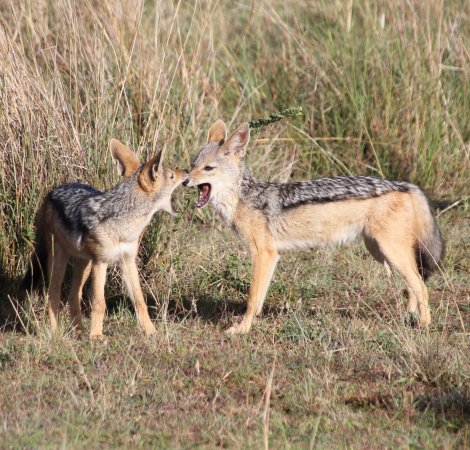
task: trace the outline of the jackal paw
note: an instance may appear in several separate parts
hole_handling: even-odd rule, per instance
[[[92,333],[94,332],[90,333],[90,340],[96,342],[104,342],[105,340],[105,338],[103,334],[101,333]]]
[[[148,337],[156,335],[157,332],[155,327],[152,324],[152,327],[149,327],[144,330],[146,336]]]
[[[419,323],[420,327],[426,327],[430,325],[431,323],[431,318],[429,313],[425,314],[420,314],[420,316]]]
[[[251,326],[246,323],[247,322],[242,321],[241,323],[237,324],[234,325],[227,329],[225,332],[226,335],[230,336],[238,334],[247,334],[250,330]]]

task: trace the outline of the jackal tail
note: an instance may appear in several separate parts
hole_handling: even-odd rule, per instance
[[[444,255],[445,245],[440,231],[431,210],[429,203],[422,192],[420,191],[414,196],[415,202],[415,210],[419,215],[418,219],[421,223],[418,233],[415,257],[419,272],[423,280],[427,280],[432,273],[438,266]]]
[[[36,219],[36,237],[34,245],[34,249],[29,266],[23,279],[21,284],[22,290],[32,290],[39,289],[47,281],[47,251],[49,239],[48,238],[48,230],[51,226],[45,222],[46,216],[45,214],[47,199],[46,199],[39,210]]]

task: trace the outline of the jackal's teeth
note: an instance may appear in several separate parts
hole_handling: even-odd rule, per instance
[[[211,187],[209,183],[206,183],[198,185],[199,194],[198,196],[198,200],[196,204],[197,207],[200,208],[204,206],[208,203],[210,196]]]

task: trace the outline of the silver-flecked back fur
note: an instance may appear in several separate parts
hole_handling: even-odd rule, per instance
[[[263,182],[254,177],[248,168],[241,163],[240,198],[269,217],[277,215],[283,211],[303,205],[342,201],[352,199],[365,199],[375,197],[394,191],[407,192],[417,187],[405,182],[396,182],[368,176],[345,176],[287,183],[281,183]]]
[[[118,229],[122,220],[127,222],[132,218],[144,216],[151,213],[155,208],[155,203],[158,199],[159,192],[154,193],[153,196],[143,196],[136,189],[137,179],[141,170],[138,170],[135,174],[121,182],[106,192],[102,192],[88,185],[79,183],[71,183],[62,185],[51,191],[47,196],[62,220],[67,227],[73,240],[80,241],[84,233],[92,232],[97,225],[108,222]]]

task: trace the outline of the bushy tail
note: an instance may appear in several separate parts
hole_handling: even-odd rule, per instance
[[[31,261],[26,273],[22,281],[21,287],[25,290],[34,290],[40,288],[44,282],[47,277],[47,255],[43,246],[36,243],[35,250],[31,258]]]
[[[429,204],[425,198],[423,199],[426,203],[426,207],[424,211],[423,210],[419,211],[427,217],[421,217],[427,225],[426,228],[418,240],[416,251],[416,260],[419,272],[424,280],[427,280],[432,273],[438,266],[439,262],[443,259],[445,248],[445,244],[435,219],[432,214]]]
[[[47,238],[45,234],[44,213],[46,205],[43,204],[38,213],[36,220],[36,239],[34,249],[29,266],[21,284],[21,288],[24,290],[32,290],[39,289],[44,284],[47,279]]]

